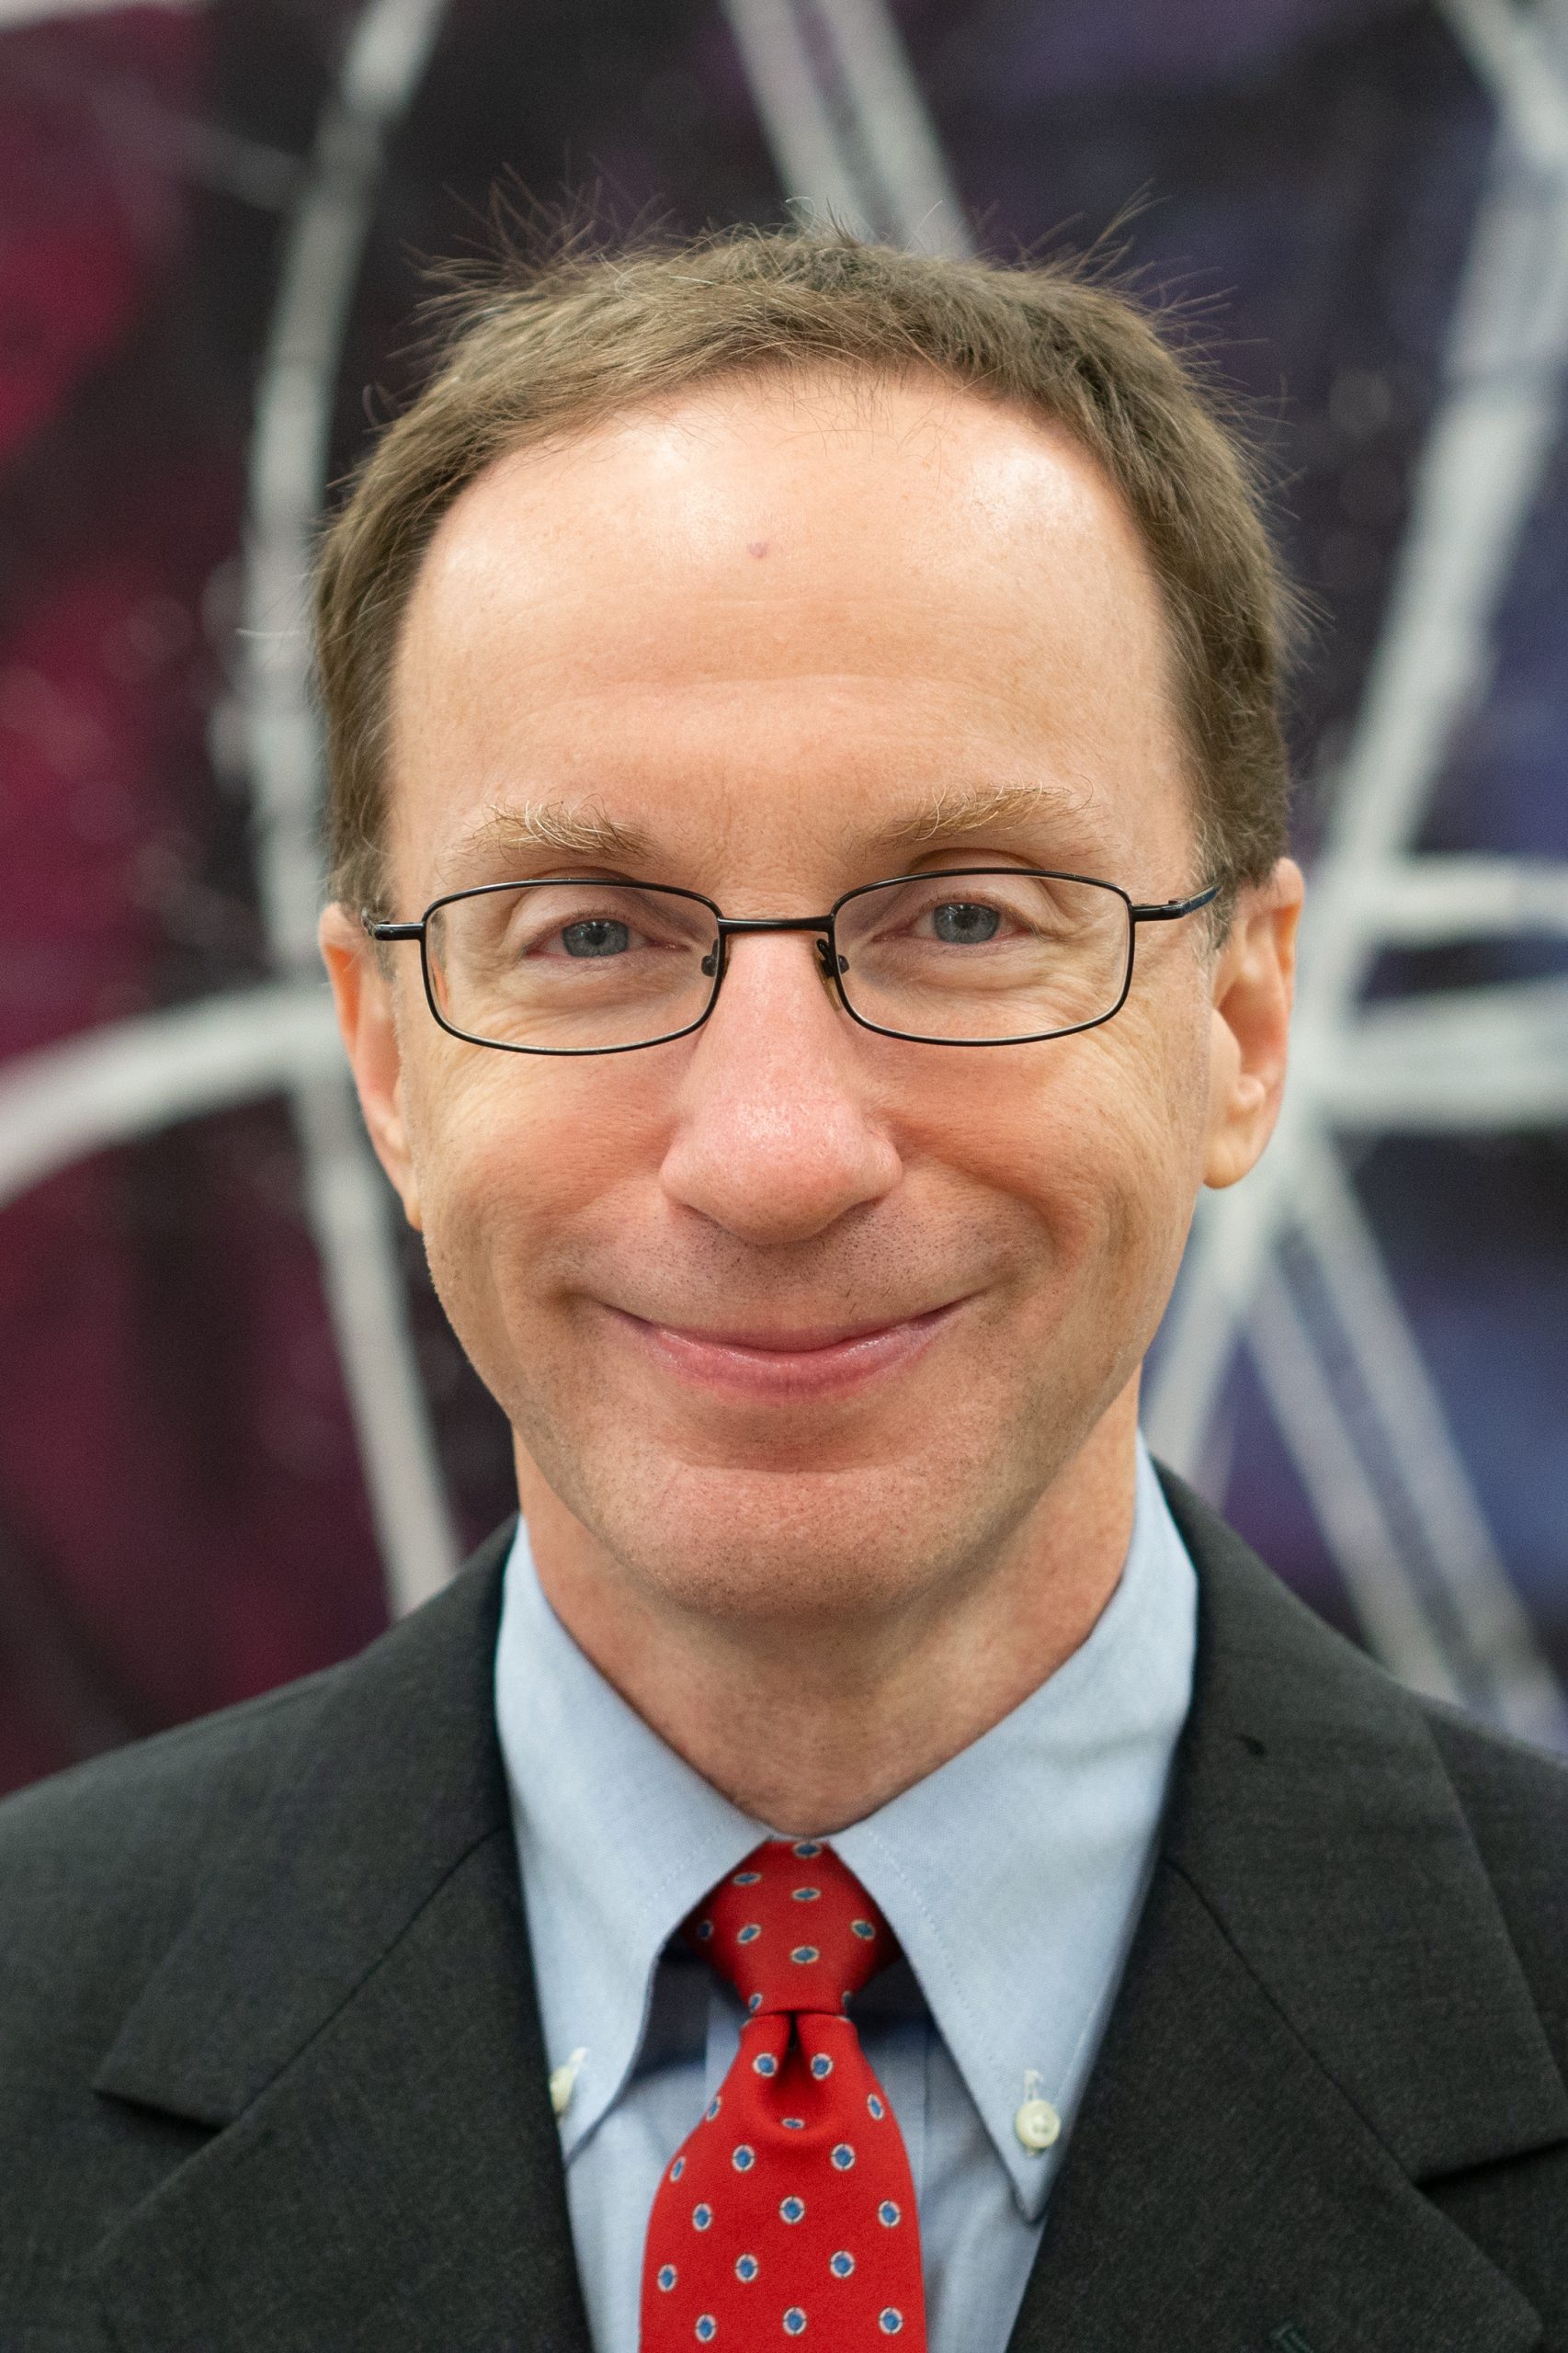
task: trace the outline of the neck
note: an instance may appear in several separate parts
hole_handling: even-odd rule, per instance
[[[1136,1483],[1136,1382],[1117,1400],[1017,1529],[916,1604],[871,1620],[733,1623],[666,1608],[562,1504],[526,1456],[518,1455],[519,1490],[543,1594],[577,1644],[655,1733],[737,1807],[786,1837],[826,1836],[865,1817],[981,1737],[1053,1673],[1085,1640],[1116,1587],[1131,1537]]]

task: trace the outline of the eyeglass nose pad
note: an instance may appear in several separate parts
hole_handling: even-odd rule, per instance
[[[815,942],[817,956],[824,978],[831,979],[835,976],[835,964],[837,972],[842,973],[847,970],[847,961],[841,955],[835,956],[828,939],[820,936]]]
[[[715,940],[714,946],[701,961],[699,970],[705,977],[713,977],[720,969],[723,949],[722,938]]]

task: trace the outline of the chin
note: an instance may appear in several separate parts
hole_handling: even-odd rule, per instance
[[[893,1616],[951,1573],[954,1554],[969,1550],[955,1529],[924,1531],[923,1539],[904,1538],[887,1527],[846,1529],[840,1516],[801,1514],[797,1524],[781,1528],[777,1514],[745,1528],[730,1518],[722,1526],[697,1513],[676,1516],[653,1538],[645,1527],[619,1531],[622,1540],[613,1547],[648,1593],[667,1607],[739,1627],[777,1620],[798,1629],[827,1621],[847,1625],[869,1617]]]
[[[794,1461],[782,1467],[681,1461],[655,1445],[614,1449],[565,1444],[540,1449],[533,1457],[559,1496],[655,1604],[738,1623],[773,1618],[844,1620],[898,1611],[1001,1541],[1029,1506],[1046,1466],[1009,1449],[956,1448],[949,1442],[925,1452],[912,1450],[905,1432],[898,1452],[881,1456],[861,1448],[832,1468]],[[551,1475],[558,1461],[573,1466],[562,1483]]]

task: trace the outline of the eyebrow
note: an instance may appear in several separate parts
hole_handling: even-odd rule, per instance
[[[982,787],[960,790],[946,787],[881,835],[892,847],[914,850],[996,827],[1082,814],[1088,795],[1059,784],[1043,781],[1027,784]]]
[[[528,850],[543,850],[591,861],[619,864],[627,871],[650,861],[653,847],[649,835],[589,806],[545,801],[530,801],[516,806],[494,805],[457,845],[455,864]],[[1003,826],[1082,813],[1086,794],[1043,780],[1029,784],[984,786],[962,790],[944,787],[878,832],[875,839],[890,850],[913,851]]]
[[[592,860],[636,862],[647,859],[652,848],[647,835],[589,807],[555,802],[531,801],[515,807],[494,806],[460,839],[456,852],[458,862],[514,850],[544,849]]]

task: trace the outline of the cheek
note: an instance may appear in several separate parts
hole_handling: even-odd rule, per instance
[[[531,1319],[595,1234],[617,1223],[617,1196],[637,1171],[656,1164],[662,1131],[651,1086],[608,1083],[601,1066],[588,1059],[562,1064],[459,1046],[452,1059],[427,1063],[412,1074],[408,1114],[426,1248],[437,1290],[462,1338]]]
[[[1183,995],[1128,1021],[1125,1037],[1115,1040],[1085,1114],[1094,1168],[1105,1193],[1112,1260],[1122,1269],[1124,1292],[1140,1288],[1156,1292],[1155,1319],[1162,1313],[1184,1248],[1201,1177],[1208,1097],[1206,1036],[1201,1004]]]
[[[1201,1019],[1161,1020],[1130,1006],[1116,1021],[1078,1037],[1017,1051],[1039,1054],[1040,1061],[1006,1086],[997,1086],[989,1072],[967,1070],[943,1090],[941,1126],[928,1128],[923,1142],[933,1157],[1009,1201],[1031,1222],[1049,1265],[1064,1280],[1101,1259],[1105,1286],[1136,1290],[1155,1275],[1174,1275],[1199,1181],[1206,1090]]]

